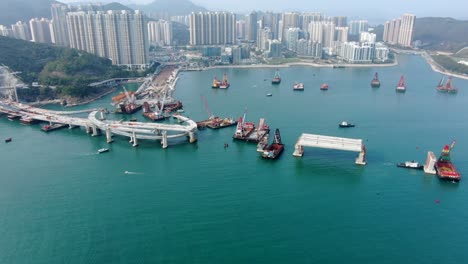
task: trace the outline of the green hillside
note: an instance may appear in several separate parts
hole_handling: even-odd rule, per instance
[[[132,8],[136,9],[141,10],[146,13],[150,12],[153,13],[157,13],[166,14],[170,16],[175,15],[187,15],[193,12],[203,12],[208,10],[195,4],[188,0],[155,0],[149,4],[143,5],[131,5]]]
[[[0,37],[0,63],[4,64],[13,70],[21,72],[18,76],[26,83],[30,83],[38,81],[42,85],[57,87],[55,91],[57,97],[68,96],[81,98],[103,92],[98,88],[92,88],[88,86],[90,83],[116,77],[128,77],[144,75],[147,72],[137,72],[127,71],[119,67],[112,65],[109,59],[95,56],[95,55],[73,49],[58,47],[9,38],[4,37]],[[26,100],[33,100],[36,98],[29,98],[36,96],[41,97],[40,91],[34,91],[34,89],[24,89],[23,94]]]
[[[468,46],[468,21],[457,20],[452,18],[425,17],[423,18],[417,18],[415,24],[415,31],[414,40],[421,40],[423,43],[423,48],[433,50],[447,51],[456,52],[464,47]]]
[[[1,0],[0,3],[0,25],[10,26],[20,20],[28,22],[32,18],[39,18],[43,17],[47,18],[51,18],[51,4],[57,2],[53,0]]]

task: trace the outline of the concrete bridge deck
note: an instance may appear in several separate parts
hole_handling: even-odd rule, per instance
[[[323,135],[309,134],[303,133],[298,139],[295,145],[295,150],[293,154],[295,156],[302,157],[304,152],[303,147],[312,147],[328,149],[332,149],[348,151],[359,152],[359,156],[356,158],[355,163],[361,165],[365,165],[366,163],[365,157],[366,153],[366,149],[363,143],[362,139],[355,139],[349,138],[335,137]]]

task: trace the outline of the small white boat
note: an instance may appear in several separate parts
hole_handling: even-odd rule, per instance
[[[266,96],[272,96],[272,94],[271,93],[267,93]]]
[[[177,112],[179,113],[183,113],[184,111],[184,109],[178,109]]]
[[[98,149],[98,153],[102,153],[107,152],[110,150],[107,148],[100,148],[102,149]]]

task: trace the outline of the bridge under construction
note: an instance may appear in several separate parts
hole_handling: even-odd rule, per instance
[[[50,123],[51,124],[62,124],[67,125],[71,128],[76,127],[83,127],[87,133],[93,136],[98,136],[105,132],[107,143],[113,142],[112,136],[117,135],[128,137],[133,146],[138,146],[138,140],[160,140],[163,148],[168,148],[168,139],[182,137],[188,137],[191,144],[197,141],[197,127],[196,122],[186,117],[178,116],[179,121],[183,124],[169,124],[138,122],[129,122],[106,120],[106,115],[107,111],[104,109],[93,109],[77,111],[59,111],[47,110],[11,101],[0,101],[0,112],[12,117],[27,117],[36,120]],[[75,117],[70,115],[89,112],[88,118]]]

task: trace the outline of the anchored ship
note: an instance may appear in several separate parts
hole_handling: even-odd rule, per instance
[[[217,78],[216,75],[213,80],[212,87],[213,88],[219,88],[219,87],[221,83]]]
[[[406,90],[405,79],[403,75],[402,75],[399,82],[398,83],[396,87],[396,91],[399,92],[405,92]]]
[[[293,84],[293,90],[302,90],[300,91],[304,90],[304,84],[302,83],[297,83],[297,82]]]
[[[320,90],[328,90],[329,86],[327,83],[323,83],[320,88]]]
[[[374,88],[379,88],[380,86],[380,82],[378,78],[378,73],[376,72],[373,79],[371,81],[371,87]]]
[[[279,70],[276,70],[275,75],[272,80],[272,84],[280,84],[281,80],[281,78],[279,74]]]
[[[264,150],[261,157],[271,159],[275,159],[280,156],[284,149],[284,145],[282,143],[279,129],[276,129],[275,132],[274,136],[273,143],[267,146]]]
[[[227,74],[225,73],[224,72],[223,81],[219,84],[219,88],[221,89],[225,89],[229,88],[230,85],[227,78]]]
[[[461,174],[457,171],[450,158],[450,152],[453,147],[454,147],[455,143],[455,141],[453,141],[451,145],[445,145],[439,158],[435,164],[435,167],[438,177],[443,180],[448,180],[458,182],[461,178]]]
[[[457,93],[458,91],[458,89],[457,88],[453,86],[452,79],[452,77],[448,77],[444,85],[444,76],[440,81],[437,87],[437,90],[440,92]]]

